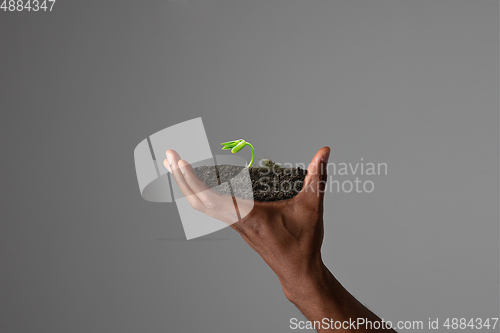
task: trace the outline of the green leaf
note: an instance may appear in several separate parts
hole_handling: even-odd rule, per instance
[[[234,148],[233,147],[231,151],[232,153],[236,153],[238,152],[245,147],[247,143],[246,144],[245,140],[243,140],[237,144]]]
[[[237,140],[226,142],[220,144],[222,145],[236,145],[241,141],[243,140],[241,139]]]

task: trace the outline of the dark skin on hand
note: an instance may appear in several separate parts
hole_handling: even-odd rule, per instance
[[[237,211],[232,197],[208,188],[199,180],[190,164],[182,159],[175,150],[167,150],[164,166],[172,173],[180,189],[193,208],[226,223],[239,233],[246,243],[260,255],[278,277],[286,297],[311,321],[321,321],[325,318],[341,322],[363,318],[373,322],[381,320],[352,296],[337,280],[324,264],[321,255],[321,250],[324,234],[323,208],[326,179],[326,168],[331,148],[323,147],[315,154],[309,166],[302,190],[293,198],[281,201],[263,202],[244,200],[237,200]],[[345,325],[345,329],[326,329],[319,328],[317,332],[396,332],[391,329],[369,329],[363,326],[354,331]]]

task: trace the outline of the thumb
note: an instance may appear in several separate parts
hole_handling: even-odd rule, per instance
[[[316,153],[308,167],[307,172],[306,178],[304,179],[304,183],[303,188],[301,192],[305,192],[305,196],[315,196],[321,201],[323,200],[327,178],[327,166],[330,153],[330,147],[323,147]]]

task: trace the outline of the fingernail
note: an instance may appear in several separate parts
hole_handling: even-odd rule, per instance
[[[173,164],[172,163],[172,156],[169,154],[167,154],[167,160],[169,165]]]
[[[329,159],[330,151],[329,149],[328,151],[327,151],[322,155],[321,162],[323,163],[327,163]]]
[[[164,163],[164,165],[169,172],[171,172],[171,169],[169,164],[168,161],[165,160]]]
[[[182,160],[181,159],[178,163],[179,168],[182,174],[184,175],[185,173],[184,167],[185,168],[187,164],[188,163]]]

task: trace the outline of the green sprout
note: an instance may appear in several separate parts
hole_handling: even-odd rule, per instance
[[[222,143],[220,144],[224,146],[221,150],[228,150],[230,149],[232,153],[236,153],[238,152],[246,146],[249,145],[252,151],[252,157],[250,162],[247,166],[248,169],[252,164],[254,160],[255,153],[254,148],[250,143],[242,139]]]

